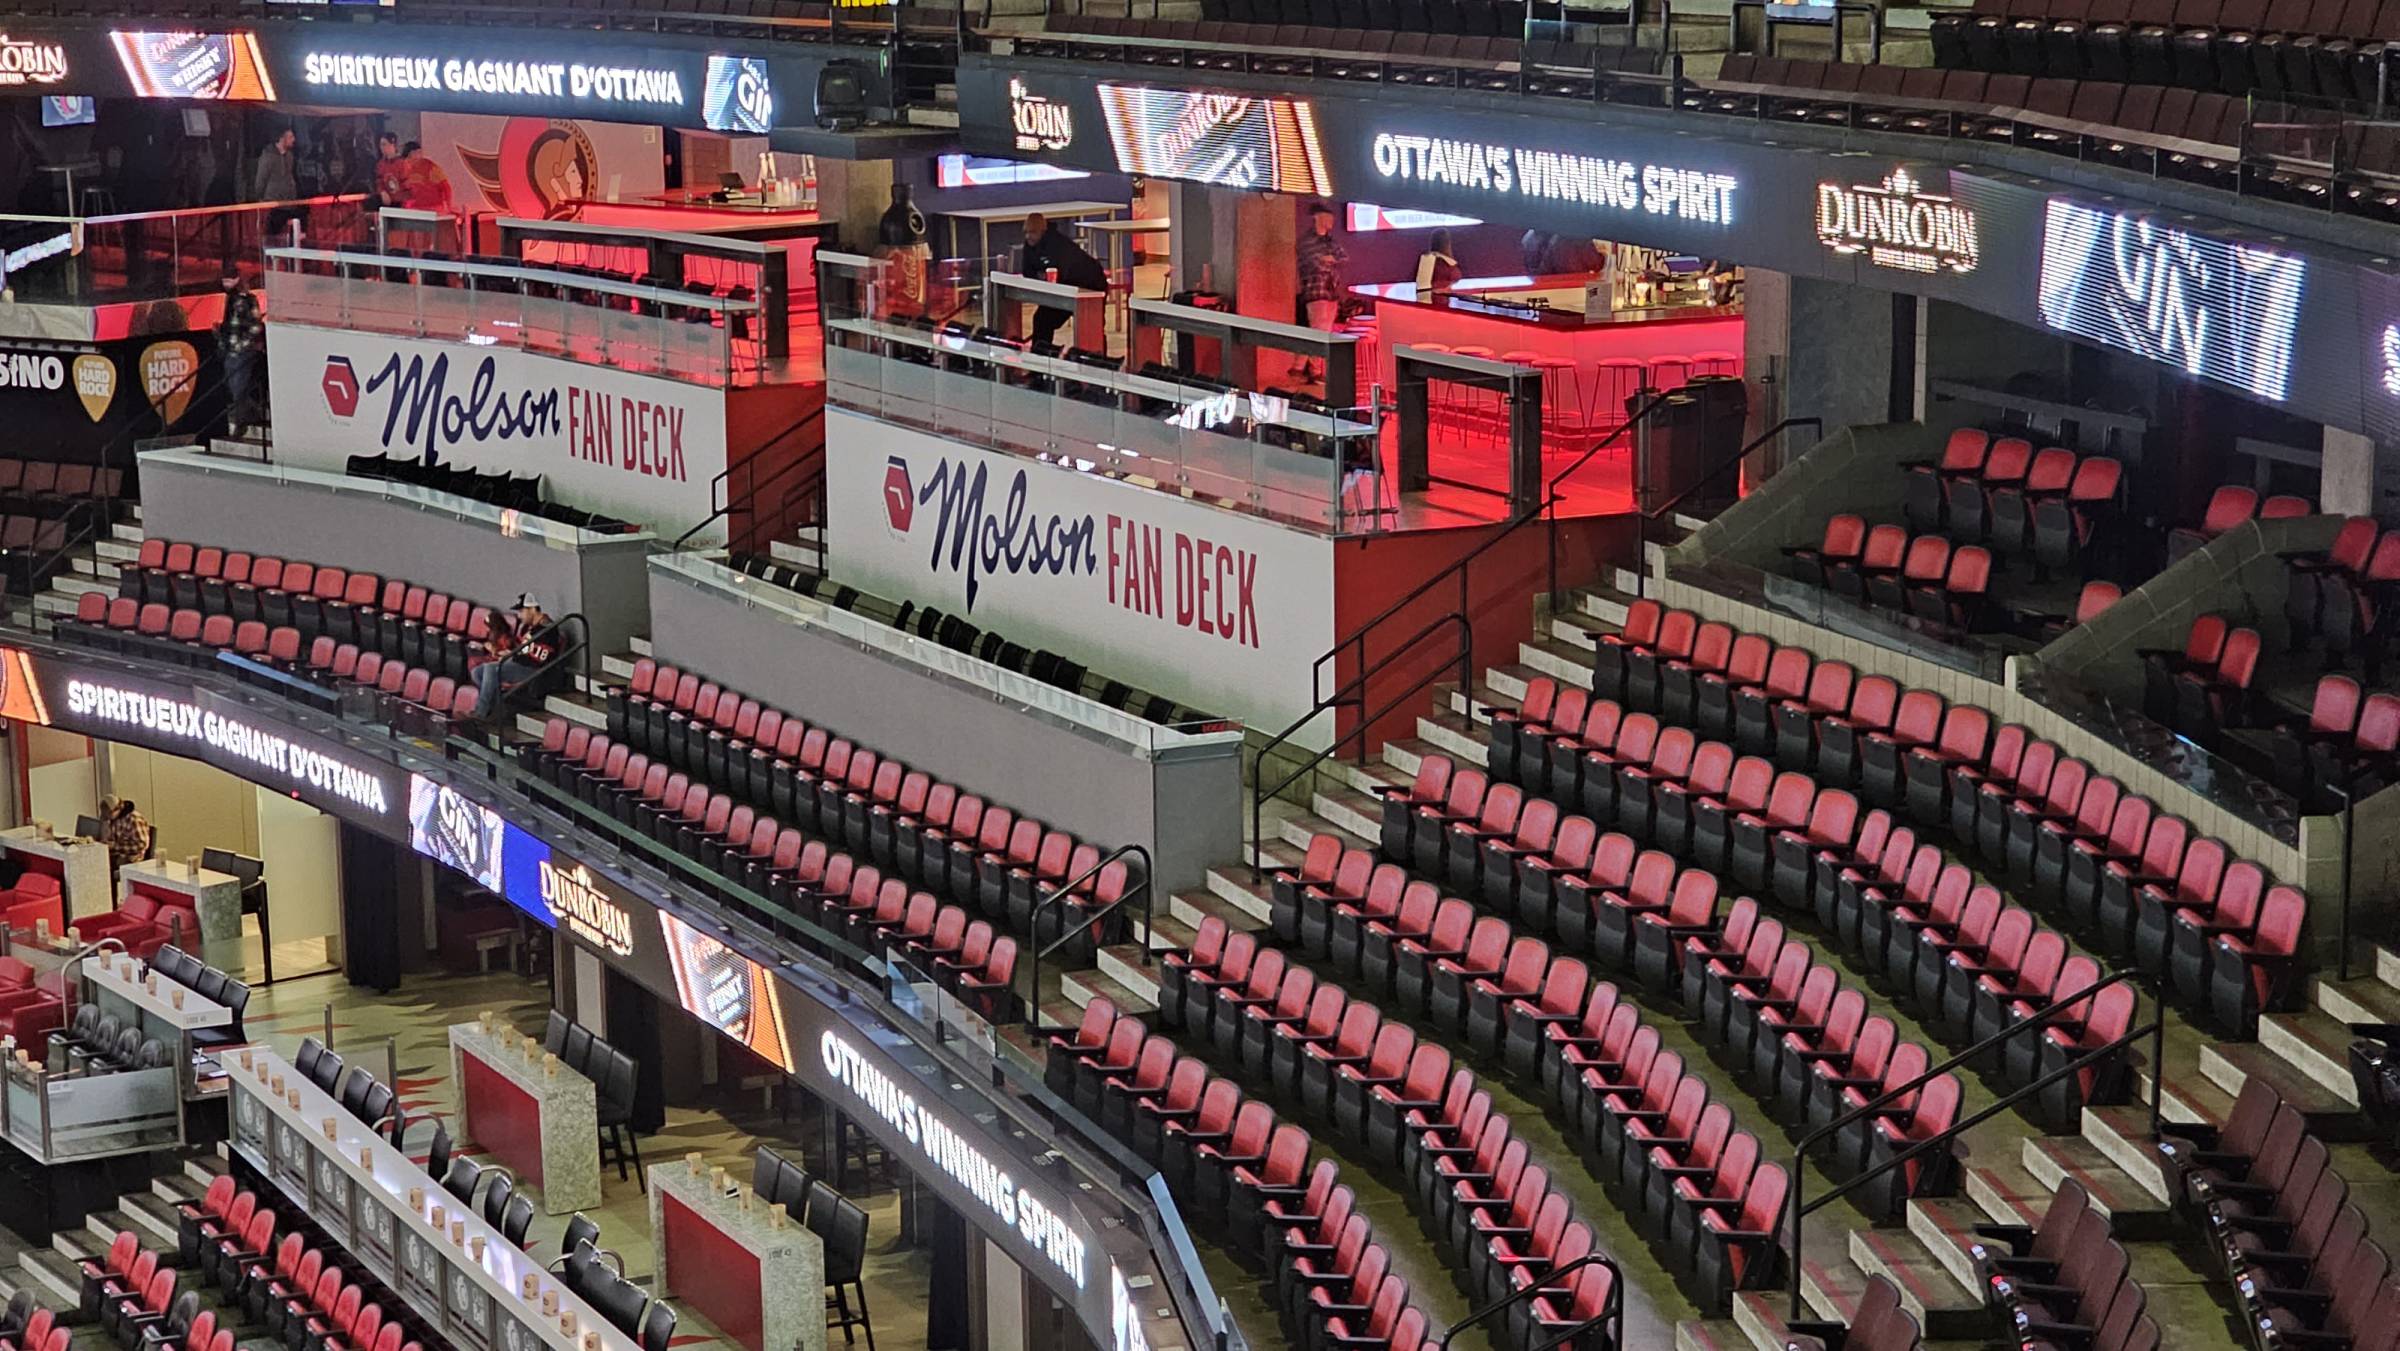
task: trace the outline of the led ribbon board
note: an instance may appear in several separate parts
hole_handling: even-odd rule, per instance
[[[1334,192],[1312,106],[1304,100],[1209,91],[1188,91],[1103,83],[1098,92],[1120,172],[1174,178],[1227,187],[1325,196]]]
[[[2307,263],[2301,258],[2181,230],[2144,216],[2100,210],[2053,198],[2047,203],[2039,283],[2039,308],[2044,322],[2053,328],[2223,383],[2278,403],[2287,397],[2296,325],[2304,295]]]

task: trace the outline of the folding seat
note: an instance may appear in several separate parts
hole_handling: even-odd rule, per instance
[[[1496,1054],[1518,1078],[1537,1080],[1547,1034],[1555,1028],[1569,1027],[1579,1020],[1591,996],[1593,981],[1585,962],[1572,958],[1555,958],[1537,943],[1541,959],[1547,962],[1536,988],[1527,994],[1502,996],[1496,986],[1489,999],[1470,1002],[1469,1043],[1487,1058]]]
[[[2307,898],[2298,888],[2279,885],[2269,889],[2261,900],[2256,919],[2249,932],[2229,931],[2214,935],[2207,986],[2209,1012],[2216,1027],[2229,1036],[2254,1036],[2259,1014],[2288,1005],[2297,982],[2300,934],[2306,922]]]
[[[1539,994],[1552,956],[1549,946],[1538,939],[1511,935],[1507,920],[1487,915],[1477,922],[1464,957],[1434,962],[1428,1015],[1436,1026],[1462,1033],[1470,1049],[1488,1058],[1500,1052],[1503,1006]]]
[[[1505,863],[1500,850],[1508,846],[1525,804],[1523,790],[1513,783],[1490,783],[1472,819],[1448,820],[1441,841],[1441,868],[1419,867],[1419,871],[1446,881],[1448,890],[1459,895],[1475,895],[1486,862]],[[1487,846],[1493,851],[1487,860]]]
[[[1897,808],[1905,787],[1903,759],[1920,753],[1939,765],[1950,759],[1937,740],[1946,726],[1946,712],[1941,696],[1930,691],[1912,690],[1899,697],[1888,728],[1857,726],[1864,735],[1857,742],[1864,795],[1882,807]],[[1973,741],[1976,727],[1989,728],[1988,716],[1980,720],[1969,719],[1962,733],[1962,741]],[[1919,819],[1929,824],[1940,818],[1938,810],[1930,816],[1920,812]],[[1983,747],[1976,745],[1973,755],[1962,758],[1979,758]],[[1847,725],[1857,725],[1854,720],[1844,720]]]
[[[1794,770],[1777,775],[1764,804],[1755,808],[1742,803],[1730,816],[1730,846],[1724,871],[1735,891],[1754,894],[1766,891],[1770,882],[1773,842],[1779,833],[1804,831],[1819,791],[1814,780]]]
[[[171,613],[166,636],[169,640],[181,643],[195,643],[200,637],[204,618],[197,609],[177,609]]]
[[[1778,1164],[1760,1163],[1748,1179],[1738,1210],[1711,1207],[1698,1213],[1691,1280],[1696,1297],[1703,1307],[1721,1314],[1728,1309],[1734,1291],[1769,1287],[1780,1279],[1784,1254],[1779,1242],[1789,1186],[1788,1173]]]
[[[1300,1028],[1306,1021],[1319,992],[1317,973],[1305,965],[1289,964],[1282,967],[1282,975],[1270,1001],[1238,1005],[1239,1018],[1219,1018],[1218,1033],[1230,1032],[1230,1039],[1220,1038],[1219,1044],[1231,1046],[1226,1055],[1245,1067],[1263,1075],[1273,1051],[1274,1035],[1278,1028]]]
[[[1699,744],[1682,778],[1657,780],[1650,785],[1652,799],[1648,819],[1648,837],[1656,846],[1678,855],[1691,849],[1695,825],[1705,805],[1721,807],[1732,786],[1733,769],[1739,762],[1734,748],[1720,740]]]
[[[2096,782],[2089,764],[2079,759],[2057,759],[2042,791],[2011,797],[2001,804],[2002,844],[1998,857],[2011,884],[2019,888],[2030,887],[2042,827],[2076,820],[2083,798]]]
[[[1870,972],[1880,972],[1887,983],[1903,991],[1913,988],[1917,929],[1930,921],[1946,926],[1954,921],[1972,888],[1972,874],[1962,865],[1950,863],[1937,845],[1919,843],[1906,865],[1902,882],[1896,887],[1878,881],[1857,891],[1855,924],[1845,926],[1858,934],[1854,950]]]
[[[1226,989],[1238,992],[1247,984],[1252,967],[1264,951],[1253,934],[1237,932],[1227,936],[1214,970],[1205,971],[1190,967],[1184,971],[1181,1026],[1194,1036],[1206,1035],[1213,1023],[1216,997]]]
[[[2252,702],[2251,688],[2262,656],[2263,641],[2255,629],[2244,627],[2228,632],[2220,658],[2212,670],[2186,670],[2177,676],[2173,688],[2175,702],[2170,725],[2205,744],[2217,741],[2220,730],[2248,724]]]
[[[1287,1234],[1285,1250],[1291,1264],[1276,1271],[1286,1317],[1296,1322],[1313,1318],[1320,1321],[1307,1324],[1321,1334],[1322,1322],[1335,1317],[1334,1304],[1362,1310],[1389,1273],[1388,1253],[1372,1242],[1372,1227],[1367,1217],[1346,1206],[1324,1240],[1293,1251]]]
[[[1646,646],[1627,648],[1624,658],[1624,687],[1619,699],[1629,709],[1655,713],[1659,709],[1662,692],[1661,673],[1665,664],[1690,658],[1702,623],[1691,611],[1674,610],[1666,613],[1660,622],[1656,639]]]
[[[1946,491],[1951,480],[1978,475],[1991,449],[1991,437],[1980,429],[1962,428],[1951,432],[1938,459],[1907,462],[1900,466],[1908,473],[1903,486],[1903,514],[1908,530],[1918,533],[1937,532],[1943,528]]]
[[[1931,18],[1930,33],[1936,67],[1946,69],[1964,66],[1972,61],[1965,33],[1981,15],[1999,13],[1995,0],[1980,0],[1972,9],[1949,8]]]
[[[2147,972],[2164,988],[2170,988],[2188,1004],[2205,1004],[2213,937],[2221,933],[2246,934],[2255,922],[2269,881],[2260,865],[2246,860],[2225,863],[2219,855],[2220,876],[2205,893],[2182,894],[2180,877],[2176,896],[2145,888],[2143,913],[2137,923],[2137,963],[2145,950],[2158,953],[2159,969]],[[2151,903],[2158,901],[2164,935],[2145,932],[2152,921]],[[2185,872],[2191,871],[2194,855],[2208,856],[2201,846],[2215,843],[2202,840],[2186,852]]]
[[[1559,691],[1556,680],[1545,676],[1528,681],[1525,695],[1516,707],[1486,706],[1481,709],[1487,725],[1486,771],[1495,782],[1524,783],[1521,765],[1523,741],[1529,728],[1544,728],[1550,725],[1552,710]]]
[[[1694,670],[1696,699],[1693,711],[1693,724],[1703,737],[1723,740],[1732,736],[1734,728],[1735,699],[1740,692],[1759,689],[1765,680],[1774,650],[1772,641],[1760,634],[1744,634],[1735,638],[1722,671]]]
[[[1402,1113],[1401,1172],[1410,1191],[1422,1196],[1426,1189],[1433,1159],[1437,1157],[1462,1157],[1478,1139],[1491,1114],[1491,1095],[1478,1087],[1475,1074],[1464,1068],[1455,1069],[1443,1090],[1440,1104],[1431,1108],[1411,1108]]]
[[[1204,916],[1188,949],[1167,951],[1159,956],[1159,993],[1157,997],[1157,1015],[1161,1025],[1171,1030],[1188,1029],[1186,1009],[1191,976],[1201,973],[1214,973],[1222,961],[1230,932],[1222,917]]]
[[[1689,801],[1691,828],[1683,856],[1696,867],[1730,877],[1736,834],[1747,829],[1755,851],[1750,860],[1764,876],[1769,804],[1780,786],[1802,780],[1776,774],[1771,763],[1754,756],[1735,761],[1723,792],[1713,798],[1695,795]],[[1784,788],[1786,815],[1805,812],[1808,799],[1800,798],[1796,788]],[[1752,818],[1746,827],[1741,823],[1744,816]]]
[[[1264,1162],[1270,1139],[1278,1129],[1271,1106],[1252,1098],[1241,1102],[1231,1111],[1229,1124],[1210,1130],[1194,1130],[1180,1144],[1171,1142],[1167,1147],[1171,1157],[1179,1147],[1184,1150],[1194,1213],[1213,1218],[1228,1215],[1233,1186],[1232,1171],[1236,1164]],[[1204,1128],[1212,1123],[1212,1115],[1205,1111],[1193,1123]],[[1170,1141],[1177,1125],[1170,1122]]]
[[[1690,728],[1669,725],[1659,732],[1647,755],[1636,759],[1629,753],[1619,758],[1615,766],[1614,823],[1617,828],[1640,838],[1649,838],[1654,801],[1663,785],[1681,782],[1690,771],[1698,743]]]
[[[1412,803],[1406,821],[1405,850],[1385,855],[1394,861],[1412,865],[1419,874],[1435,878],[1442,875],[1443,852],[1451,825],[1473,821],[1481,810],[1489,783],[1486,775],[1480,770],[1459,770],[1448,778],[1446,796],[1437,803]]]
[[[1992,517],[1990,504],[1994,493],[2018,490],[2028,473],[2033,456],[2032,443],[2016,436],[1994,440],[1981,468],[1975,474],[1953,476],[1944,483],[1944,511],[1948,538],[1961,543],[1984,543],[1989,536]]]
[[[1579,744],[1581,750],[1577,804],[1596,821],[1607,823],[1617,821],[1619,791],[1623,780],[1622,770],[1629,766],[1647,768],[1653,761],[1663,729],[1654,715],[1647,713],[1630,713],[1616,723],[1610,744],[1602,746],[1585,737]],[[1587,718],[1587,733],[1595,721],[1605,721]]]
[[[1833,1003],[1841,991],[1841,973],[1829,964],[1810,965],[1788,1003],[1779,999],[1762,1002],[1752,1011],[1747,1044],[1737,1041],[1723,1048],[1726,1058],[1759,1096],[1770,1096],[1778,1090],[1784,1078],[1784,1056],[1787,1045],[1799,1048],[1811,1047],[1831,1016]]]
[[[1860,743],[1870,735],[1889,731],[1901,697],[1897,683],[1884,676],[1868,676],[1857,681],[1846,710],[1819,718],[1815,727],[1817,777],[1830,786],[1847,787],[1858,783],[1863,754]],[[1937,695],[1934,714],[1940,714]]]
[[[1346,1067],[1337,1083],[1336,1104],[1338,1125],[1346,1093],[1353,1082],[1365,1085],[1363,1135],[1366,1152],[1371,1159],[1402,1163],[1401,1145],[1408,1129],[1407,1113],[1433,1110],[1441,1105],[1454,1071],[1449,1050],[1427,1041],[1414,1046],[1397,1080],[1386,1080],[1369,1071],[1353,1080]]]
[[[2071,1005],[2064,1014],[2052,1018],[2041,1030],[2034,1076],[2063,1075],[2041,1089],[2035,1101],[2033,1116],[2051,1131],[2072,1131],[2080,1120],[2083,1107],[2122,1101],[2133,1076],[2130,1061],[2123,1049],[2066,1074],[2067,1067],[2080,1058],[2097,1053],[2131,1031],[2138,995],[2130,984],[2119,983]]]
[[[2242,84],[2223,85],[2218,51],[2240,37],[2243,46],[2265,19],[2266,0],[2188,0],[2178,5],[2176,30],[2169,40],[2169,58],[2176,85],[2246,95],[2248,62],[2241,61]]]
[[[1704,675],[1722,678],[1730,663],[1735,636],[1732,626],[1718,621],[1708,621],[1696,628],[1688,655],[1662,661],[1658,670],[1658,712],[1663,725],[1694,727],[1697,713],[1698,683]]]
[[[1733,690],[1733,743],[1742,754],[1757,755],[1773,753],[1776,744],[1775,711],[1780,705],[1803,702],[1812,679],[1814,657],[1803,648],[1789,646],[1776,649],[1770,657],[1765,675],[1758,684]]]
[[[1975,1273],[1975,1285],[1987,1304],[2004,1315],[2013,1310],[2012,1290],[2019,1280],[2055,1285],[2069,1254],[2073,1238],[2091,1208],[2088,1192],[2072,1178],[2063,1178],[2038,1221],[2034,1225],[1976,1224],[1966,1248]]]
[[[2033,817],[2033,851],[2027,887],[2031,895],[2051,905],[2064,901],[2070,859],[2079,848],[2102,849],[2124,798],[2122,785],[2111,777],[2089,774],[2071,817],[2057,815],[2055,808]]]
[[[1610,970],[1625,971],[1631,958],[1633,916],[1669,906],[1679,866],[1672,856],[1658,850],[1638,850],[1629,836],[1610,834],[1596,848],[1594,866],[1584,877],[1571,880],[1562,888],[1554,925],[1562,945],[1570,950],[1591,952]]]
[[[1331,1039],[1302,1041],[1299,1045],[1294,1076],[1303,1109],[1313,1117],[1328,1116],[1333,1095],[1333,1074],[1338,1068],[1364,1064],[1383,1021],[1381,1011],[1372,1003],[1363,999],[1348,1004]]]
[[[2183,526],[2170,529],[2167,538],[2167,554],[2170,565],[2257,514],[2259,498],[2257,493],[2248,486],[2229,484],[2216,489],[2206,507],[2201,521],[2195,526]],[[2208,0],[2179,0],[2179,4],[2208,3]]]
[[[1855,668],[1842,661],[1817,662],[1811,671],[1806,696],[1777,703],[1773,713],[1775,734],[1774,760],[1785,768],[1806,769],[1816,763],[1818,748],[1817,730],[1820,722],[1847,714],[1853,702],[1857,678]]]
[[[2185,850],[2191,839],[2190,824],[2175,816],[2152,819],[2136,857],[2113,856],[2099,867],[2096,901],[2091,920],[2097,947],[2113,956],[2131,952],[2141,887],[2172,885],[2179,874]],[[2070,912],[2075,900],[2070,892]]]
[[[1768,1002],[1794,1000],[1815,958],[1807,944],[1795,938],[1783,940],[1781,946],[1768,951],[1755,933],[1750,950],[1744,954],[1741,968],[1720,973],[1712,968],[1705,976],[1700,1022],[1703,1041],[1743,1051],[1748,1047],[1759,1007]]]
[[[1771,842],[1772,858],[1768,890],[1786,907],[1816,909],[1821,915],[1831,911],[1830,896],[1821,906],[1814,890],[1820,878],[1828,880],[1855,857],[1852,850],[1860,835],[1859,805],[1855,797],[1840,788],[1815,793],[1805,826],[1777,831]]]
[[[1341,965],[1344,937],[1337,924],[1332,944],[1334,960],[1341,970],[1355,972],[1361,985],[1380,994],[1391,989],[1393,968],[1398,964],[1400,944],[1421,940],[1433,932],[1434,921],[1445,903],[1432,883],[1418,877],[1405,883],[1400,893],[1399,907],[1390,918],[1365,919],[1359,924],[1356,965]],[[1379,877],[1369,882],[1369,894],[1388,898],[1391,886]]]
[[[1161,1034],[1145,1037],[1128,1068],[1099,1076],[1097,1100],[1089,1114],[1105,1132],[1119,1139],[1129,1138],[1133,1125],[1135,1101],[1163,1097],[1179,1056],[1173,1039]]]
[[[1975,632],[1981,625],[1988,597],[1993,563],[1989,550],[1971,545],[1953,549],[1939,583],[1916,585],[1908,593],[1907,602],[1911,614],[1929,623],[1962,633]]]
[[[1733,1130],[1727,1137],[1712,1163],[1694,1163],[1685,1174],[1670,1179],[1654,1228],[1665,1235],[1661,1246],[1665,1252],[1693,1253],[1703,1214],[1736,1212],[1753,1177],[1761,1165],[1761,1147],[1757,1138],[1745,1130]]]
[[[1258,952],[1244,981],[1219,987],[1212,1002],[1210,1021],[1206,1028],[1190,1028],[1192,1035],[1205,1037],[1221,1059],[1236,1058],[1250,1012],[1275,1004],[1289,969],[1288,958],[1280,949],[1266,948]]]
[[[1432,928],[1423,937],[1402,939],[1394,947],[1393,981],[1390,996],[1403,1015],[1413,1018],[1425,1017],[1429,1012],[1437,966],[1445,961],[1480,972],[1495,969],[1504,952],[1508,936],[1507,922],[1495,916],[1477,916],[1471,901],[1446,897],[1436,911]]]
[[[1345,848],[1339,837],[1329,833],[1317,833],[1311,837],[1298,867],[1275,869],[1269,873],[1270,897],[1269,929],[1279,941],[1288,945],[1301,945],[1304,926],[1303,891],[1333,881],[1337,865],[1344,861]],[[1319,943],[1303,948],[1313,957],[1324,957],[1323,928],[1321,920],[1318,926]],[[1361,852],[1364,868],[1372,868],[1372,859]]]
[[[1519,928],[1533,935],[1548,935],[1554,931],[1558,901],[1564,881],[1586,878],[1593,864],[1596,846],[1601,837],[1598,826],[1590,818],[1578,815],[1562,818],[1545,849],[1516,852],[1511,860],[1514,870],[1509,892],[1514,902],[1502,908]]]
[[[1892,588],[1904,564],[1909,545],[1906,529],[1896,525],[1875,525],[1869,530],[1854,563],[1826,567],[1826,582],[1834,594],[1858,603],[1867,603],[1879,588]]]
[[[2203,837],[2190,840],[2176,865],[2173,876],[2139,881],[2129,888],[2132,911],[2132,956],[2136,967],[2163,983],[2167,973],[2167,952],[2172,939],[2171,913],[2184,907],[2204,912],[2213,908],[2232,856],[2229,848],[2217,839]]]
[[[1615,985],[1602,980],[1593,984],[1583,1000],[1582,1008],[1572,1020],[1545,1022],[1540,1026],[1535,1076],[1545,1099],[1565,1110],[1580,1090],[1577,1082],[1581,1069],[1620,1057],[1639,1022],[1639,1010],[1623,1005],[1621,1019],[1619,993]]]
[[[1592,691],[1594,698],[1625,701],[1629,659],[1634,652],[1652,647],[1658,640],[1666,615],[1666,608],[1658,602],[1642,599],[1633,603],[1619,632],[1595,634],[1596,653]]]

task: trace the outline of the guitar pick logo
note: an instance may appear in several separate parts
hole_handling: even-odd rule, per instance
[[[76,394],[89,418],[96,423],[104,417],[116,393],[117,373],[113,360],[98,354],[86,354],[76,358],[72,366],[72,378]]]
[[[143,351],[137,362],[145,396],[166,423],[171,424],[179,419],[193,397],[198,365],[197,349],[188,341],[175,340],[154,343]]]

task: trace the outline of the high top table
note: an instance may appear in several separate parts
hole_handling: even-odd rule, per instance
[[[505,1026],[488,1035],[478,1022],[448,1027],[460,1108],[456,1144],[474,1143],[506,1164],[521,1182],[537,1186],[545,1214],[558,1215],[596,1208],[602,1199],[595,1083],[561,1063],[554,1074],[546,1072],[539,1046],[529,1058],[522,1048],[522,1035]]]
[[[100,841],[60,836],[43,837],[36,826],[28,825],[0,831],[0,848],[29,860],[29,869],[57,874],[61,880],[66,918],[70,920],[104,913],[113,908],[114,898],[110,890],[109,853],[106,845]]]
[[[225,1056],[233,1095],[231,1147],[296,1204],[354,1259],[388,1285],[452,1345],[482,1351],[640,1351],[638,1343],[565,1288],[538,1258],[505,1242],[494,1228],[466,1211],[415,1163],[272,1052],[253,1048]],[[438,1209],[444,1227],[432,1223]]]
[[[182,984],[160,976],[154,989],[149,987],[147,966],[130,956],[102,951],[89,957],[75,969],[105,1013],[131,1014],[130,1022],[178,1048],[178,1084],[186,1096],[214,1096],[224,1091],[223,1080],[206,1081],[192,1052],[191,1033],[228,1027],[234,1019],[230,1007],[208,1000]]]
[[[827,1344],[824,1292],[825,1259],[821,1237],[797,1223],[774,1224],[783,1209],[754,1199],[748,1210],[715,1186],[706,1167],[676,1159],[648,1169],[648,1203],[658,1262],[655,1296],[674,1296],[749,1351],[823,1351]]]
[[[241,879],[233,875],[154,857],[126,865],[117,872],[123,887],[191,898],[200,925],[199,941],[216,944],[241,937]]]

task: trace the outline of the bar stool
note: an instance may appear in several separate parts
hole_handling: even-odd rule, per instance
[[[1653,386],[1661,390],[1670,390],[1687,383],[1692,373],[1693,359],[1680,355],[1662,355],[1650,358],[1649,363]],[[1669,378],[1671,369],[1674,378]]]
[[[1591,421],[1595,429],[1613,430],[1623,425],[1635,400],[1644,389],[1650,387],[1650,369],[1641,359],[1619,357],[1602,359],[1597,365],[1595,394],[1608,400],[1603,417]]]
[[[1524,351],[1508,353],[1502,359],[1531,366],[1541,372],[1544,403],[1544,435],[1555,432],[1563,436],[1584,434],[1589,428],[1585,393],[1580,368],[1570,359]]]
[[[1483,431],[1485,421],[1484,390],[1470,387],[1461,390],[1455,403],[1460,412],[1471,420],[1469,429],[1471,433]],[[1480,345],[1463,345],[1452,349],[1454,355],[1491,361],[1499,359],[1492,348]],[[1493,393],[1491,416],[1495,425],[1499,420],[1500,395]]]
[[[1693,360],[1692,375],[1697,376],[1711,376],[1716,375],[1733,376],[1739,374],[1740,358],[1738,354],[1724,351],[1704,351],[1696,354]]]

